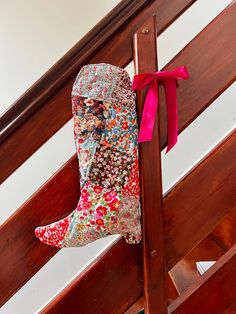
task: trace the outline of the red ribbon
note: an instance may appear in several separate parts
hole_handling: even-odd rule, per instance
[[[170,71],[162,71],[151,73],[144,73],[136,75],[134,77],[132,86],[133,90],[139,90],[149,86],[144,105],[140,128],[138,140],[139,143],[152,140],[152,137],[155,119],[158,106],[158,82],[162,82],[164,85],[166,101],[168,120],[168,143],[166,153],[177,143],[178,133],[178,117],[177,104],[176,87],[177,79],[186,79],[189,77],[186,66],[182,66]]]

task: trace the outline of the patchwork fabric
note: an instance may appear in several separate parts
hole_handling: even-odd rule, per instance
[[[49,225],[36,228],[35,233],[38,238],[46,244],[58,247],[76,247],[85,245],[95,240],[113,234],[121,234],[127,243],[139,243],[141,239],[140,209],[139,196],[140,198],[137,137],[138,133],[135,100],[135,96],[131,88],[130,78],[125,70],[111,65],[102,63],[94,65],[87,65],[82,68],[75,81],[72,92],[72,109],[74,121],[74,139],[79,162],[81,193],[76,209],[65,218]]]
[[[104,146],[98,145],[93,160],[94,161],[91,167],[89,177],[90,180],[108,189],[114,189],[117,191],[121,191],[125,184],[127,184],[129,179],[129,175],[131,171],[132,165],[136,157],[131,154],[125,154],[120,152],[113,149],[113,150]]]
[[[135,146],[135,142],[137,139],[137,125],[136,116],[134,113],[130,113],[128,109],[119,105],[114,105],[109,111],[105,127],[101,141],[101,145],[102,144],[113,149],[121,151],[123,153],[132,152]]]

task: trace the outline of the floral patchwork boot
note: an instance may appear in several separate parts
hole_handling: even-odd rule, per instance
[[[80,71],[73,86],[72,95],[72,107],[74,122],[74,137],[79,163],[80,175],[81,195],[76,209],[65,218],[49,225],[36,228],[35,235],[44,243],[61,248],[83,246],[97,239],[113,234],[121,234],[127,243],[139,243],[141,239],[139,174],[138,163],[138,149],[137,138],[138,132],[135,101],[135,96],[131,88],[131,83],[128,73],[123,69],[107,64],[90,64],[83,67]]]

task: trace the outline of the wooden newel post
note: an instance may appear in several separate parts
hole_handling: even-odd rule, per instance
[[[159,111],[158,111],[155,123],[152,141],[140,144],[140,169],[141,191],[141,197],[143,232],[143,247],[144,269],[144,285],[145,307],[145,314],[163,314],[167,313],[166,282],[166,265],[165,242],[163,223],[163,198],[162,185],[161,162],[160,134],[159,115]],[[146,72],[157,72],[157,46],[156,23],[156,17],[154,16],[146,21],[134,36],[134,54],[135,70],[136,74]],[[138,91],[137,96],[137,106],[139,123],[141,118],[145,96],[147,91]]]

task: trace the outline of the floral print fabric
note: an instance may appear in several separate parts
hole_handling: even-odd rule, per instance
[[[81,194],[77,207],[68,217],[47,226],[38,227],[35,232],[36,236],[46,244],[58,247],[73,247],[85,245],[95,240],[111,234],[122,234],[127,243],[139,243],[141,239],[140,209],[139,198],[139,180],[137,135],[138,131],[134,95],[131,89],[131,84],[127,71],[108,64],[96,64],[83,67],[76,79],[72,93],[72,109],[74,121],[74,139],[79,162]]]
[[[93,159],[94,161],[90,170],[89,178],[91,181],[99,184],[105,188],[111,189],[113,188],[117,190],[117,191],[121,191],[125,184],[127,184],[129,180],[129,175],[131,171],[132,164],[136,158],[130,154],[124,154],[117,151],[113,149],[108,148],[98,145]]]

